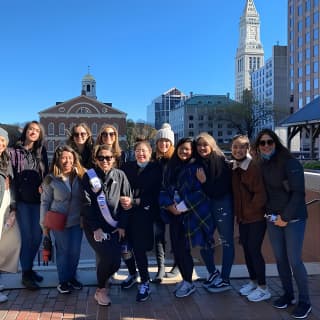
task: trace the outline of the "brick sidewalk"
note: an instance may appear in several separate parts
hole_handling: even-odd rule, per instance
[[[151,297],[148,301],[140,303],[135,302],[136,288],[134,287],[128,290],[121,290],[120,285],[112,285],[110,290],[112,302],[111,307],[102,307],[97,305],[93,298],[95,287],[86,285],[82,290],[73,292],[69,295],[60,295],[55,288],[44,288],[36,292],[32,292],[25,289],[14,289],[5,291],[8,295],[10,301],[0,304],[0,320],[28,320],[39,319],[43,320],[82,319],[95,319],[100,320],[115,319],[128,320],[175,319],[179,320],[226,319],[269,319],[290,319],[290,310],[278,310],[272,307],[270,300],[258,303],[249,303],[245,297],[241,297],[237,292],[246,279],[231,279],[233,290],[221,293],[212,294],[207,292],[202,286],[200,281],[195,282],[197,289],[192,296],[181,299],[174,298],[173,291],[175,286],[173,282],[157,285],[151,285],[152,291]],[[310,290],[313,310],[308,319],[320,319],[320,275],[309,276]],[[281,294],[279,279],[275,277],[268,277],[267,282],[272,294],[273,299]]]

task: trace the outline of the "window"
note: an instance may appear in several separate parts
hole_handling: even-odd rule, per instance
[[[48,124],[48,135],[54,135],[54,122],[53,124],[52,122]]]
[[[300,50],[300,52],[298,52],[298,62],[302,62],[303,56],[303,54]]]
[[[306,59],[310,59],[310,48],[306,48]]]
[[[302,16],[302,5],[299,5],[298,8],[298,16]]]
[[[223,136],[223,132],[222,131],[218,131],[218,135],[219,137]]]
[[[298,87],[299,93],[302,93],[303,89],[303,86],[301,82],[299,82]]]
[[[189,129],[193,129],[194,127],[193,123],[189,123]]]
[[[307,32],[305,36],[305,41],[306,43],[310,43],[310,32]]]
[[[310,27],[310,16],[307,16],[305,19],[305,27],[308,28]]]
[[[318,45],[314,45],[314,50],[313,51],[314,57],[317,57],[319,53],[318,50]]]
[[[313,67],[313,71],[314,73],[318,73],[318,61],[315,61]]]
[[[319,12],[318,11],[314,13],[314,19],[313,20],[315,25],[318,25],[319,23]]]
[[[222,128],[223,126],[220,122],[218,125],[218,128]]]
[[[305,73],[307,75],[311,74],[310,73],[310,64],[308,64],[310,63],[306,64]]]
[[[301,32],[302,30],[302,23],[301,19],[298,23],[298,32]]]
[[[298,47],[301,47],[303,44],[303,40],[302,36],[299,36],[298,39]]]
[[[306,12],[310,11],[311,5],[310,0],[307,0],[305,4],[305,10]]]
[[[314,89],[318,89],[319,87],[319,79],[318,78],[314,78],[314,86],[313,84]]]
[[[90,89],[90,85],[87,85],[87,90],[85,91],[90,92],[91,88]]]
[[[303,76],[303,72],[302,67],[299,67],[298,70],[298,77],[302,77]]]
[[[93,123],[91,127],[92,134],[96,136],[98,132],[98,128],[97,123]]]
[[[60,123],[59,126],[59,134],[60,136],[64,136],[65,134],[65,124],[64,123]]]
[[[193,131],[189,131],[189,137],[193,137],[194,136],[194,132]]]
[[[314,40],[317,40],[319,37],[319,29],[316,27],[315,26],[313,33]]]
[[[191,115],[189,117],[190,122],[191,121],[195,118]]]
[[[299,105],[298,106],[300,110],[303,106],[303,99],[301,98],[299,98]]]
[[[54,141],[50,141],[52,140],[48,141],[48,152],[54,152]]]
[[[198,119],[199,121],[203,121],[204,120],[204,116],[203,115],[199,115]]]
[[[306,80],[305,86],[307,87],[305,88],[307,92],[308,91],[310,90],[310,80]]]

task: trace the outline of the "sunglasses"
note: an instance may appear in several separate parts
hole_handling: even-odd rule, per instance
[[[103,156],[99,155],[101,156],[97,156],[97,160],[101,162],[103,162],[105,160],[109,162],[113,159],[113,156]]]
[[[270,146],[274,144],[274,141],[271,139],[267,140],[260,140],[259,143],[260,146],[264,146],[266,145]]]
[[[115,136],[115,132],[103,132],[102,131],[101,136],[105,138],[105,137],[110,136],[111,137]]]
[[[84,137],[88,134],[85,132],[77,133],[77,132],[73,134],[75,138],[76,137],[81,137],[79,136]]]

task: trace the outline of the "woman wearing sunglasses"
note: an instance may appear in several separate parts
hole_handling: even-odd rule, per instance
[[[121,150],[121,148],[119,144],[119,136],[118,131],[115,126],[114,126],[110,124],[106,124],[101,127],[101,128],[98,134],[95,145],[102,145],[102,144],[110,146],[112,150],[113,155],[115,158],[115,164],[117,168],[120,168],[123,163],[126,162],[126,157],[125,152]]]
[[[278,136],[271,129],[264,129],[258,135],[254,145],[257,155],[260,159],[264,181],[267,193],[266,213],[267,223],[267,228],[270,240],[276,260],[278,270],[284,293],[282,296],[273,302],[273,307],[282,309],[294,304],[294,292],[292,278],[292,274],[295,279],[298,291],[298,303],[293,310],[292,316],[299,319],[306,318],[311,310],[309,294],[307,273],[301,257],[307,216],[307,210],[305,202],[305,196],[304,173],[303,168],[297,159],[295,159],[287,148],[283,146]]]
[[[93,140],[91,131],[87,124],[83,123],[80,123],[73,126],[71,130],[70,135],[66,143],[68,145],[72,147],[78,154],[81,165],[86,168],[92,168],[93,164],[92,162],[92,158]]]
[[[130,185],[124,172],[114,167],[116,159],[110,146],[106,145],[99,145],[94,148],[94,156],[95,169],[89,169],[83,177],[83,185],[85,192],[86,201],[83,213],[83,226],[85,234],[90,245],[96,253],[96,270],[98,286],[94,296],[95,299],[99,305],[107,306],[111,304],[107,288],[109,278],[119,269],[121,261],[121,241],[124,236],[128,218],[128,211],[131,207],[131,196]],[[120,205],[120,197],[124,204]]]

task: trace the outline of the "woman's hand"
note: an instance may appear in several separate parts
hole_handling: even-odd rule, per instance
[[[104,233],[102,229],[100,228],[96,230],[95,230],[93,234],[94,240],[98,242],[101,242],[104,238]]]
[[[121,241],[125,236],[125,229],[121,228],[118,228],[111,233],[114,233],[118,232],[119,237],[119,241]]]
[[[128,210],[132,208],[132,201],[131,197],[125,196],[121,196],[120,199],[120,203],[122,207],[124,210]]]
[[[198,168],[196,172],[196,176],[200,183],[202,184],[206,182],[206,175],[203,168]]]
[[[277,226],[282,227],[286,227],[288,223],[289,222],[287,222],[283,220],[282,219],[280,215],[278,215],[276,221],[273,223]]]
[[[16,219],[15,210],[13,211],[11,211],[6,219],[5,225],[7,229],[8,229],[12,228],[15,223]]]
[[[178,211],[175,204],[173,204],[167,207],[165,208],[174,215],[181,215],[182,212]]]

